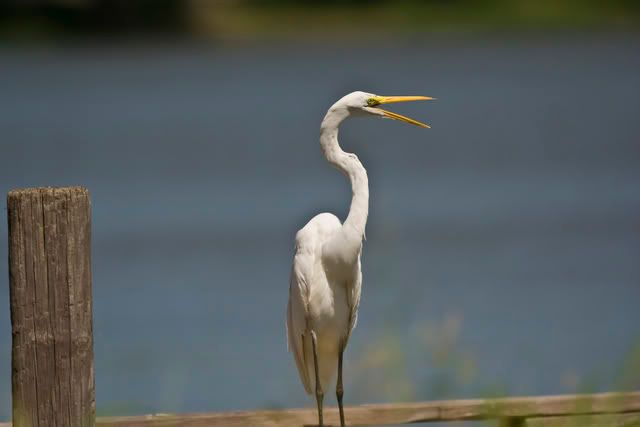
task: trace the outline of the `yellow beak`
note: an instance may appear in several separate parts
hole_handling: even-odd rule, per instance
[[[433,100],[436,98],[421,96],[374,96],[369,101],[369,107],[376,107],[377,105],[401,102],[406,102],[424,100]],[[426,124],[402,115],[392,112],[377,108],[385,117],[401,121],[425,128],[430,128],[430,126]]]

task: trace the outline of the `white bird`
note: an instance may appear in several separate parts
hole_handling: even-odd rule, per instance
[[[433,99],[425,96],[383,96],[357,91],[345,96],[332,105],[326,114],[320,128],[320,144],[327,161],[349,178],[352,189],[352,198],[349,213],[343,225],[334,214],[321,213],[309,221],[296,235],[295,253],[291,273],[287,316],[288,349],[293,352],[300,378],[307,393],[315,392],[318,410],[319,426],[323,425],[322,407],[324,392],[330,384],[337,369],[336,393],[339,409],[341,426],[344,427],[342,368],[343,352],[357,320],[357,312],[360,301],[362,278],[360,257],[368,213],[369,194],[367,172],[355,154],[343,152],[338,142],[338,128],[341,122],[351,116],[363,116],[368,115],[394,119],[427,128],[428,125],[398,114],[377,108],[380,104]]]

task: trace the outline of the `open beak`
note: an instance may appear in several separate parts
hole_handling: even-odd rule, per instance
[[[377,96],[370,99],[369,103],[369,107],[379,112],[382,116],[396,120],[404,121],[404,122],[425,128],[430,128],[430,126],[426,124],[402,115],[392,112],[377,108],[378,105],[401,102],[406,102],[424,100],[433,100],[436,98],[421,96]]]

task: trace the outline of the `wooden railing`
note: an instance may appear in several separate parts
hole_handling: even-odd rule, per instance
[[[43,188],[12,191],[8,196],[10,298],[12,331],[12,391],[13,427],[92,427],[96,425],[108,427],[179,426],[191,427],[246,426],[292,426],[313,425],[317,422],[316,409],[270,410],[173,415],[166,414],[126,417],[111,417],[95,418],[95,402],[90,255],[91,220],[89,195],[87,189],[75,188]],[[567,426],[621,427],[640,426],[640,392],[442,401],[351,406],[345,409],[348,425],[382,425],[448,421],[497,419],[503,427],[542,426]],[[338,425],[338,416],[335,408],[327,408],[325,412],[326,425]],[[0,423],[0,427],[9,427],[11,423]]]
[[[460,400],[354,406],[345,408],[347,425],[380,425],[451,421],[497,419],[504,427],[541,426],[623,426],[627,423],[640,423],[640,392],[628,393],[609,393],[586,395],[572,395],[486,399]],[[154,415],[135,417],[111,417],[98,419],[97,425],[107,427],[134,427],[159,426],[209,427],[270,426],[290,427],[317,424],[316,409],[305,409],[254,411],[183,415]],[[325,423],[339,426],[337,408],[325,410]]]
[[[623,427],[640,426],[640,392],[611,393],[484,399],[456,400],[409,403],[362,405],[345,408],[347,425],[381,425],[473,420],[498,420],[500,427]],[[151,427],[155,426],[210,427],[236,427],[243,426],[278,427],[310,426],[318,422],[315,408],[307,409],[269,410],[188,414],[164,414],[118,417],[98,417],[95,424],[100,427]],[[339,425],[337,408],[326,408],[325,413],[326,427]],[[11,427],[7,424],[0,423],[0,427]]]

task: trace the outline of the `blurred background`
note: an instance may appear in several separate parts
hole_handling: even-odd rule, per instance
[[[640,387],[640,5],[633,0],[393,0],[343,1],[227,0],[208,1],[6,0],[0,4],[0,194],[18,187],[84,185],[91,191],[93,208],[94,340],[98,415],[315,406],[304,393],[286,345],[284,322],[294,235],[317,212],[329,211],[345,218],[351,196],[347,180],[325,163],[318,146],[318,126],[327,108],[343,94],[358,89],[386,95],[422,94],[437,97],[438,101],[393,108],[432,125],[430,131],[383,120],[353,120],[342,125],[342,147],[357,153],[370,172],[371,211],[363,257],[364,286],[359,321],[346,355],[345,378],[347,404],[631,389]],[[7,283],[0,296],[0,421],[11,415],[10,353],[11,341]],[[8,283],[7,262],[0,262],[0,281]],[[7,228],[0,226],[0,241],[7,241]],[[6,260],[6,244],[1,244],[0,259]]]

